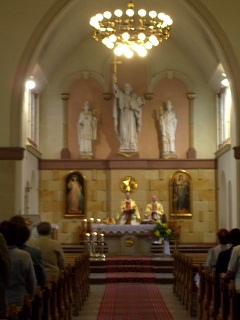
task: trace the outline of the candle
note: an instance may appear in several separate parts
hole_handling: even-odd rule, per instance
[[[97,219],[97,223],[100,224],[101,223],[101,219]]]
[[[97,232],[93,232],[92,235],[92,239],[93,241],[97,241]]]
[[[90,240],[90,234],[88,233],[86,233],[86,241],[89,242]]]
[[[90,218],[90,222],[93,223],[94,223],[94,218]]]
[[[83,219],[82,222],[82,226],[85,230],[87,227],[87,219]]]
[[[100,235],[100,241],[103,242],[104,242],[104,234],[102,232]]]

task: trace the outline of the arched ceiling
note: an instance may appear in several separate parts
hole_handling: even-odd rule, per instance
[[[43,36],[39,42],[31,63],[32,73],[42,84],[42,88],[49,81],[51,75],[75,48],[81,45],[82,42],[91,37],[91,28],[89,24],[90,17],[99,12],[103,12],[107,10],[113,11],[117,8],[125,9],[127,6],[127,0],[114,1],[110,0],[99,1],[93,0],[83,1],[75,0],[67,3],[65,7],[52,19],[51,24],[47,27]],[[154,10],[168,14],[173,20],[171,36],[168,41],[172,41],[191,61],[198,68],[202,75],[214,90],[218,89],[223,70],[221,58],[221,49],[203,16],[190,5],[191,1],[183,0],[167,0],[163,1],[150,0],[146,1],[142,0],[134,0],[135,10],[143,8],[148,11]],[[161,43],[157,48],[151,50],[161,50]],[[99,43],[99,51],[103,44]]]

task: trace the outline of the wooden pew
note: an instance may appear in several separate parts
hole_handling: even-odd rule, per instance
[[[236,290],[235,288],[235,284],[234,280],[230,280],[230,282],[228,285],[229,304],[229,307],[228,320],[239,320],[240,318],[240,290]]]
[[[24,298],[24,302],[23,306],[9,305],[9,313],[8,320],[28,320],[32,319],[32,300],[29,294],[25,294]]]
[[[197,319],[200,320],[204,319],[203,318],[203,304],[205,292],[206,285],[205,270],[205,269],[203,265],[200,265],[198,270],[199,278],[198,296],[198,305],[197,309],[198,309],[197,315]]]
[[[71,320],[72,316],[72,283],[71,272],[71,268],[72,267],[68,266],[63,270],[64,276],[63,294],[63,298],[65,307],[65,316],[66,320]]]
[[[51,314],[51,310],[50,306],[51,302],[51,293],[52,287],[51,282],[48,281],[45,286],[43,290],[43,316],[42,320],[52,320]]]
[[[213,320],[217,319],[218,313],[219,313],[220,301],[220,285],[218,279],[217,281],[215,270],[212,270],[209,276],[210,287],[211,293],[211,299],[209,307],[209,319]]]
[[[43,297],[42,296],[42,290],[40,286],[38,286],[35,294],[32,300],[31,304],[31,308],[32,312],[31,313],[31,319],[34,320],[42,320],[42,306],[43,308],[42,301]]]
[[[57,293],[57,306],[59,317],[60,320],[65,320],[66,316],[66,311],[64,299],[64,284],[65,286],[64,277],[64,273],[62,269],[60,272],[58,281],[56,285],[57,285],[57,289],[56,287]]]
[[[197,314],[198,300],[198,289],[194,280],[195,275],[198,271],[200,266],[205,262],[207,254],[205,253],[185,253],[173,252],[174,262],[174,272],[173,270],[174,278],[174,291],[177,296],[187,310],[189,310],[191,316],[195,316]]]
[[[229,296],[228,285],[225,279],[225,274],[221,274],[220,277],[220,303],[218,313],[217,320],[223,320],[228,319],[229,311]]]
[[[15,305],[9,305],[8,312],[8,320],[19,320],[19,307],[18,307]]]
[[[75,316],[78,316],[81,309],[90,291],[90,286],[89,275],[90,271],[89,262],[89,256],[87,252],[79,253],[80,252],[75,252],[66,255],[67,266],[62,270],[60,272],[59,278],[57,282],[52,281],[49,278],[43,290],[38,286],[35,296],[30,300],[29,294],[25,296],[24,304],[22,307],[10,305],[9,307],[9,320],[71,320],[73,311]]]
[[[89,255],[86,251],[81,253],[77,252],[65,252],[66,261],[71,269],[71,276],[72,300],[73,312],[75,316],[78,316],[81,309],[90,291],[89,270],[90,270],[89,263]]]
[[[189,310],[191,316],[195,316],[197,315],[197,311],[198,301],[197,303],[198,295],[198,288],[195,281],[195,275],[198,273],[200,266],[204,264],[206,259],[206,254],[188,254],[189,257],[188,262],[188,271],[187,285],[188,283],[186,302],[185,304],[186,310]]]

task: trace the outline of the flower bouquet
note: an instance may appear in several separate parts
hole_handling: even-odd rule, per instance
[[[155,222],[155,226],[150,232],[150,236],[152,239],[156,239],[159,240],[160,238],[166,240],[172,240],[170,239],[177,240],[179,237],[179,228],[180,227],[176,226],[176,221],[168,221],[167,223],[166,214],[162,215],[161,220],[156,220]]]

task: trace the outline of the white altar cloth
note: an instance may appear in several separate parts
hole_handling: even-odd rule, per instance
[[[123,234],[127,234],[125,233],[131,234],[135,233],[136,234],[147,234],[148,231],[153,229],[155,226],[154,224],[150,224],[130,225],[126,225],[114,224],[110,225],[104,224],[94,224],[93,223],[92,228],[94,232],[99,232],[107,234],[111,233],[116,234],[118,233]]]

